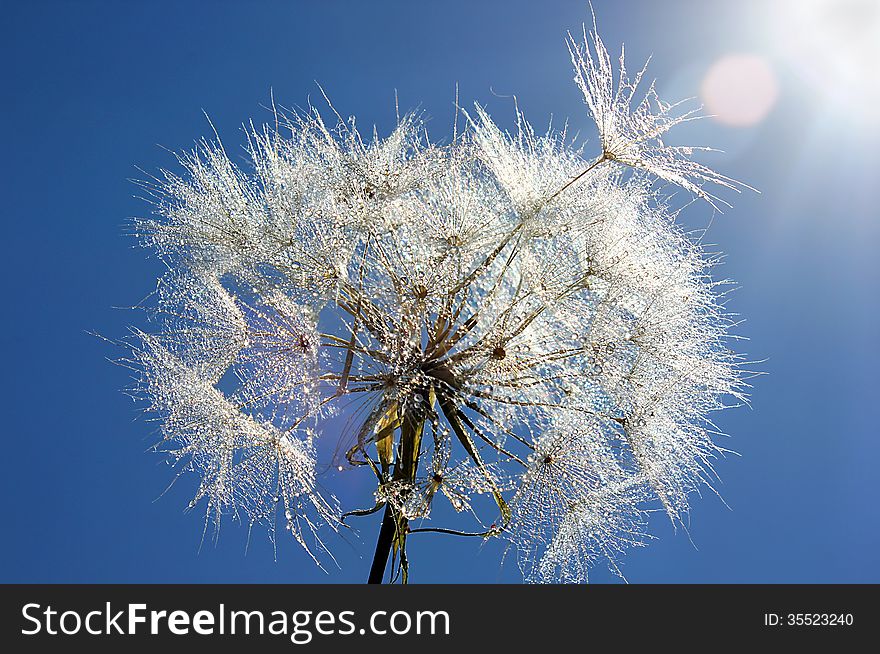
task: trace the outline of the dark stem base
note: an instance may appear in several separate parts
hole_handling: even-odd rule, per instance
[[[383,580],[396,531],[396,520],[390,504],[386,506],[377,541],[374,557],[370,571],[368,582],[370,584],[381,584]]]

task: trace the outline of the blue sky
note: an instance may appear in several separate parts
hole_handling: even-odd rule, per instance
[[[535,125],[565,120],[592,139],[590,124],[570,70],[563,36],[589,18],[586,2],[204,2],[5,2],[0,44],[3,78],[3,298],[3,453],[0,582],[83,582],[361,582],[366,576],[378,523],[368,520],[336,547],[341,569],[319,572],[292,543],[281,542],[276,562],[267,540],[256,532],[246,553],[247,529],[232,523],[201,549],[202,519],[184,511],[191,485],[181,484],[160,498],[171,471],[147,450],[155,431],[120,390],[130,382],[127,372],[107,360],[120,354],[87,331],[118,338],[139,315],[116,307],[132,305],[151,290],[160,266],[125,233],[126,220],[149,211],[128,179],[175,163],[171,154],[212,133],[202,111],[207,112],[228,148],[242,142],[241,123],[266,121],[270,92],[284,106],[302,106],[318,97],[317,80],[341,112],[386,133],[393,125],[395,89],[402,109],[423,109],[435,139],[450,137],[456,82],[462,103],[484,102],[501,124],[512,125],[512,94]],[[708,239],[727,255],[720,274],[740,283],[728,306],[744,317],[741,348],[768,374],[755,380],[751,408],[722,413],[717,424],[731,436],[724,444],[740,453],[718,463],[724,504],[710,492],[694,500],[689,535],[657,519],[654,543],[625,557],[623,570],[630,582],[880,582],[877,398],[880,324],[878,190],[880,126],[870,112],[870,36],[879,24],[870,12],[828,18],[831,5],[815,4],[823,23],[797,31],[814,50],[793,50],[789,33],[812,17],[790,7],[794,15],[760,2],[594,2],[603,39],[614,49],[623,41],[632,67],[653,53],[650,71],[667,100],[701,95],[703,78],[717,60],[733,52],[761,58],[773,75],[779,96],[762,121],[743,128],[708,119],[684,128],[676,138],[723,148],[705,161],[762,191],[731,198],[734,208],[714,217]],[[517,582],[518,572],[499,544],[433,536],[411,541],[412,582]],[[701,227],[713,218],[707,206],[696,203],[681,215],[685,226]],[[370,481],[342,480],[353,494]],[[615,580],[598,567],[593,581]]]

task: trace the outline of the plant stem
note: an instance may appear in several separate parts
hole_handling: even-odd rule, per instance
[[[603,152],[601,156],[593,162],[584,170],[570,180],[545,200],[544,205],[545,206],[549,204],[564,191],[586,175],[592,170],[602,163],[611,159],[608,154]]]
[[[405,550],[408,521],[393,508],[392,503],[387,502],[368,581],[372,584],[382,584],[387,563],[392,547],[397,546],[400,559],[400,571],[402,575],[402,583],[407,583],[408,569]],[[398,446],[398,457],[394,467],[393,480],[413,483],[418,469],[419,456],[426,415],[424,407],[420,406],[416,409],[409,411],[403,415],[400,426],[400,436]],[[433,406],[434,400],[434,390],[427,391],[428,399],[421,400]]]
[[[386,506],[377,541],[376,548],[368,580],[368,584],[381,584],[383,579],[396,531],[396,520],[390,504]]]

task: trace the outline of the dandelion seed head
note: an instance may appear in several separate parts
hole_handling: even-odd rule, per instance
[[[328,124],[317,110],[277,116],[279,128],[249,127],[246,165],[236,164],[219,142],[205,142],[180,158],[183,174],[165,173],[155,184],[157,217],[138,221],[136,230],[172,271],[160,280],[151,315],[159,326],[153,333],[137,332],[132,359],[140,373],[139,392],[162,421],[161,449],[182,469],[202,479],[192,506],[206,504],[206,519],[217,524],[224,515],[283,529],[317,558],[329,552],[323,539],[341,523],[339,503],[320,485],[315,440],[329,437],[323,427],[332,416],[347,416],[332,468],[366,467],[378,478],[373,504],[395,516],[399,550],[413,521],[431,524],[433,503],[445,497],[473,535],[507,537],[529,581],[586,581],[588,568],[603,558],[613,567],[626,547],[645,544],[644,515],[655,504],[676,523],[685,520],[690,495],[710,480],[718,453],[708,416],[744,393],[737,355],[728,348],[732,319],[724,313],[710,269],[715,261],[675,225],[675,212],[651,182],[664,178],[714,203],[702,184],[735,185],[662,142],[662,135],[692,114],[676,115],[649,88],[644,100],[632,106],[644,70],[630,81],[621,61],[616,85],[608,54],[597,34],[585,35],[590,45],[570,44],[577,80],[599,129],[602,151],[590,160],[562,132],[537,135],[519,111],[513,132],[502,131],[479,105],[468,118],[468,129],[447,146],[434,144],[417,114],[403,117],[389,136],[362,136],[353,119]],[[488,496],[496,509],[487,513],[477,496]]]

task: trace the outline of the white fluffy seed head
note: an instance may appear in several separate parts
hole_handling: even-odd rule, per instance
[[[727,346],[731,321],[720,306],[708,256],[677,227],[665,200],[650,184],[658,176],[713,201],[701,182],[732,183],[660,143],[662,133],[689,116],[671,118],[666,104],[653,111],[654,91],[633,110],[633,96],[643,73],[630,82],[623,70],[616,87],[607,52],[595,34],[591,48],[570,44],[578,82],[599,128],[602,152],[589,161],[558,132],[539,137],[520,114],[515,132],[506,133],[478,106],[466,132],[447,146],[432,144],[417,116],[406,116],[388,138],[363,139],[352,121],[329,127],[318,113],[288,116],[279,129],[251,128],[248,141],[249,170],[235,164],[220,144],[206,142],[181,159],[184,175],[166,174],[157,186],[159,217],[138,222],[138,230],[173,270],[160,281],[155,314],[161,326],[153,335],[140,333],[134,356],[142,375],[140,388],[163,423],[162,449],[203,479],[196,500],[205,498],[210,519],[230,514],[275,527],[279,521],[305,546],[324,548],[319,534],[339,520],[335,500],[319,491],[314,440],[328,417],[343,412],[348,428],[337,447],[341,464],[368,465],[380,476],[375,498],[409,520],[430,519],[432,502],[444,497],[484,535],[506,534],[515,545],[526,579],[584,581],[588,566],[603,558],[613,563],[626,546],[644,544],[643,517],[654,502],[679,522],[687,512],[689,495],[709,479],[718,449],[708,415],[743,394],[737,356]],[[417,444],[416,463],[400,474],[404,431]],[[486,515],[480,495],[493,497],[498,515]]]

